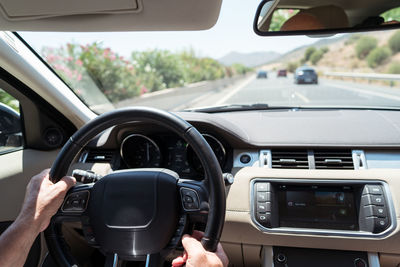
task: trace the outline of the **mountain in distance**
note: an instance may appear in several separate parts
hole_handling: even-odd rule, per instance
[[[248,67],[255,67],[266,64],[270,62],[275,60],[281,56],[282,55],[276,52],[257,52],[247,53],[231,52],[219,59],[217,60],[221,63],[227,66],[229,66],[236,63],[242,64]]]

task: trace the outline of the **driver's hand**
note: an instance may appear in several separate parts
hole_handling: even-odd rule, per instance
[[[63,178],[55,184],[49,180],[49,169],[46,169],[31,179],[27,187],[24,201],[22,209],[17,219],[25,223],[30,223],[39,233],[45,230],[49,224],[51,218],[57,211],[61,205],[66,194],[66,193],[76,182],[75,178],[67,176]]]
[[[229,262],[229,261],[220,243],[218,245],[217,249],[215,253],[206,251],[203,247],[199,241],[202,237],[203,233],[198,231],[194,231],[192,236],[184,235],[182,239],[182,244],[185,250],[183,256],[178,257],[172,261],[172,266],[174,267],[183,266],[185,263],[187,267],[210,266],[220,266],[227,267]]]

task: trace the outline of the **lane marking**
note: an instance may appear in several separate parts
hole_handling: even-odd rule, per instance
[[[327,83],[328,86],[335,87],[337,88],[346,90],[359,93],[385,98],[387,99],[400,101],[400,96],[396,96],[389,94],[380,92],[376,92],[363,89],[350,87],[348,86],[335,84]]]
[[[299,98],[306,103],[309,103],[310,101],[311,100],[302,94],[296,91],[294,94]]]
[[[214,104],[216,105],[220,105],[223,104],[230,98],[237,93],[251,82],[255,79],[256,75],[255,75],[250,76],[250,77],[240,84],[235,88],[234,88],[228,93],[218,101]]]

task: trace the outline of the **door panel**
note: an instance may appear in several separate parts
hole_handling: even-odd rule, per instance
[[[24,198],[26,187],[31,177],[39,173],[46,168],[50,168],[57,155],[59,150],[49,151],[41,151],[29,149],[25,149],[1,155],[0,156],[0,182],[0,208],[0,222],[10,221],[14,221],[21,209]]]

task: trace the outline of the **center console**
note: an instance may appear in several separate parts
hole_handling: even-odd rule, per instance
[[[251,205],[252,219],[259,229],[266,232],[301,233],[306,234],[350,236],[383,237],[395,229],[396,223],[394,211],[389,189],[387,184],[381,181],[341,180],[272,179],[259,179],[251,180]]]

